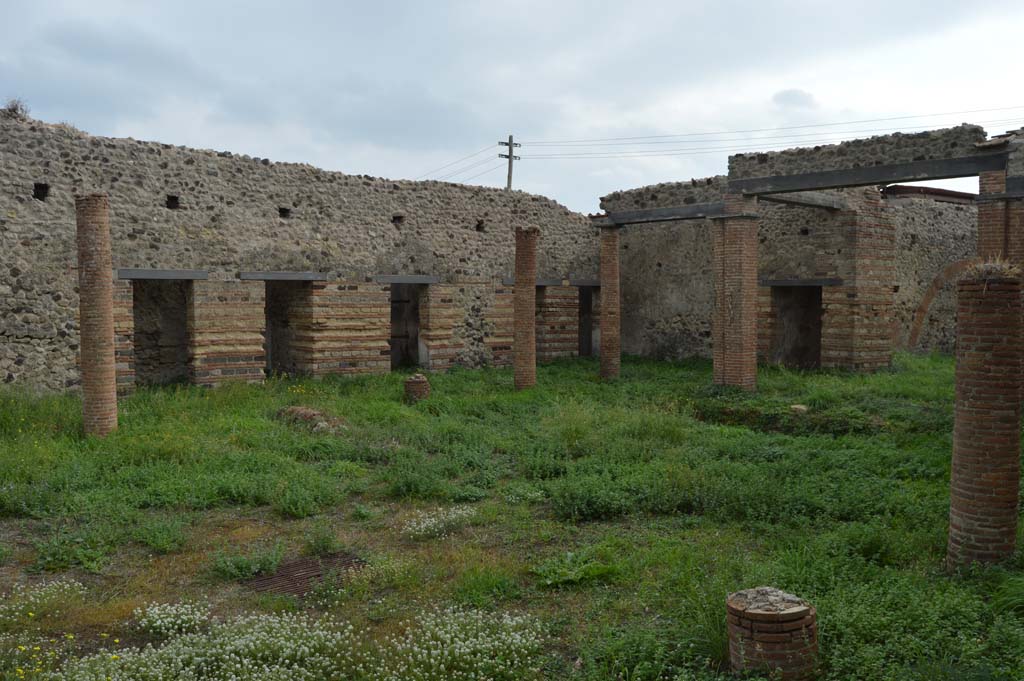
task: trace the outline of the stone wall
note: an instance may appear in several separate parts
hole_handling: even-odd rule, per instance
[[[972,204],[951,203],[924,198],[890,198],[886,202],[896,233],[896,273],[895,314],[897,346],[916,351],[937,351],[952,353],[955,346],[956,281],[960,268],[957,264],[970,262],[976,254],[978,208]]]
[[[631,226],[622,229],[622,288],[623,310],[622,339],[624,352],[669,359],[711,355],[711,321],[714,301],[710,221],[694,221]],[[924,310],[926,317],[912,350],[951,352],[955,309],[952,291],[956,277],[945,283],[941,277],[948,266],[974,255],[977,210],[973,204],[947,203],[924,197],[900,197],[882,202],[884,214],[894,233],[893,280],[887,284],[893,293],[891,316],[896,347],[907,347],[916,315],[936,279],[943,283]],[[759,279],[763,282],[791,280],[839,280],[848,285],[864,279],[872,269],[851,256],[856,245],[849,239],[857,219],[848,212],[771,203],[761,200],[758,205]],[[726,178],[722,176],[689,182],[661,184],[610,194],[601,200],[605,211],[663,207],[722,200]],[[767,357],[771,290],[760,286],[759,355]],[[823,286],[823,305],[844,306],[848,299],[846,286]],[[869,188],[836,191],[858,210],[877,193]],[[833,307],[835,314],[848,314]]]
[[[964,156],[978,153],[975,144],[986,141],[986,133],[980,126],[964,124],[956,127],[909,134],[897,133],[847,141],[838,144],[796,148],[778,151],[738,154],[729,157],[729,179],[738,179],[794,174]]]
[[[74,194],[100,191],[110,195],[114,267],[210,270],[210,281],[232,281],[240,271],[312,271],[328,273],[330,281],[363,286],[378,274],[424,274],[438,276],[449,289],[432,296],[427,340],[434,367],[457,362],[474,366],[505,359],[499,322],[482,319],[480,311],[504,307],[496,283],[513,271],[513,228],[535,226],[541,230],[537,272],[540,277],[596,279],[598,239],[587,218],[541,196],[450,183],[397,181],[321,170],[310,166],[141,141],[90,136],[67,126],[0,116],[0,379],[56,391],[77,384],[78,323],[74,243]],[[36,183],[49,186],[45,201],[33,197]]]

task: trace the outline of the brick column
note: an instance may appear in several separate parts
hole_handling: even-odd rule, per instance
[[[540,231],[536,228],[517,228],[515,232],[515,276],[513,353],[515,389],[519,390],[536,384],[536,292],[537,270],[537,247]]]
[[[599,276],[601,290],[600,305],[600,374],[602,378],[613,379],[619,377],[621,358],[621,325],[619,247],[620,238],[618,226],[602,226],[600,235]]]
[[[715,301],[712,329],[713,349],[713,379],[716,384],[731,385],[752,391],[756,389],[757,317],[758,284],[757,275],[757,198],[728,193],[725,197],[725,210],[728,217],[714,221],[713,230],[713,258]]]
[[[1020,271],[1017,267],[1000,264],[983,264],[969,270],[958,283],[955,409],[951,487],[950,521],[947,563],[950,568],[972,562],[996,562],[1010,557],[1015,549],[1020,481],[1021,374],[1024,363],[1022,344],[1022,307]]]
[[[83,425],[86,434],[103,436],[116,429],[118,420],[113,307],[113,273],[108,199],[106,195],[95,194],[76,197],[77,251],[79,284],[80,358],[83,392]]]
[[[731,669],[737,673],[766,672],[783,681],[811,679],[815,677],[818,651],[816,613],[815,608],[799,597],[771,587],[760,587],[729,594],[727,601],[729,652]]]

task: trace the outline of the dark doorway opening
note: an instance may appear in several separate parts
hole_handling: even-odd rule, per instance
[[[426,289],[426,285],[391,283],[391,327],[390,340],[392,369],[417,366],[421,364],[419,343],[420,309],[421,298]]]
[[[151,280],[139,279],[132,282],[133,296],[134,350],[135,380],[138,385],[163,385],[189,382],[189,343],[187,313],[188,300],[191,292],[191,282],[180,280]]]
[[[266,326],[264,346],[265,350],[267,375],[283,374],[293,376],[299,373],[295,343],[295,319],[309,291],[308,283],[299,281],[266,281],[265,306]]]
[[[821,363],[822,293],[822,286],[772,286],[772,301],[776,317],[775,331],[771,348],[770,361],[789,367],[805,369],[819,368]]]
[[[599,288],[592,286],[580,286],[579,291],[579,327],[578,331],[579,345],[578,352],[579,356],[592,356],[598,354],[599,340],[599,314],[598,310],[599,300]]]

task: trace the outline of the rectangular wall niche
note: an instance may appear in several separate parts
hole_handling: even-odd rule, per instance
[[[136,279],[132,281],[133,307],[135,380],[138,385],[163,385],[189,382],[189,342],[187,308],[193,282],[181,280]]]
[[[771,286],[772,306],[775,313],[775,323],[769,357],[770,362],[793,368],[808,369],[819,368],[821,364],[822,298],[822,286]]]
[[[419,337],[421,300],[426,293],[427,285],[394,283],[390,285],[391,301],[391,330],[390,334],[391,368],[423,366]]]
[[[578,352],[579,356],[595,356],[599,354],[599,288],[594,286],[579,286],[579,348]]]
[[[304,306],[308,306],[310,287],[308,283],[303,281],[279,281],[267,280],[266,284],[265,299],[266,324],[265,339],[266,370],[268,376],[279,374],[293,376],[299,373],[296,345],[296,321],[300,315],[305,313]]]

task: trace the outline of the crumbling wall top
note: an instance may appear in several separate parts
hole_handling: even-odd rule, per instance
[[[897,133],[852,140],[837,144],[795,148],[779,151],[738,154],[729,157],[729,179],[739,179],[796,174],[966,156],[978,153],[975,145],[986,140],[986,132],[978,125],[963,124],[956,127],[913,133]]]
[[[660,183],[632,189],[615,191],[601,198],[601,209],[607,211],[616,210],[616,211],[687,205],[697,203],[717,202],[722,200],[726,190],[728,177],[722,175],[693,179],[689,181]]]

